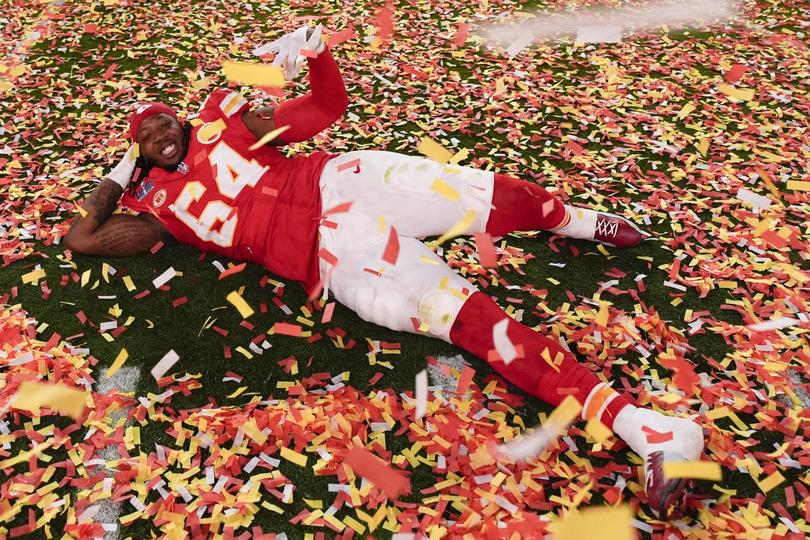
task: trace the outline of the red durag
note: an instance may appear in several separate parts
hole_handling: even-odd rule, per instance
[[[490,213],[486,231],[494,236],[499,236],[515,231],[540,230],[548,230],[558,226],[563,220],[565,213],[563,202],[537,184],[525,181],[503,174],[495,174],[494,190],[492,203],[494,208]]]
[[[494,370],[513,384],[528,393],[556,406],[569,394],[573,395],[583,406],[590,392],[601,381],[588,368],[578,363],[572,354],[561,347],[558,342],[541,335],[524,325],[510,319],[507,329],[507,336],[518,351],[522,348],[523,354],[507,365],[500,359],[490,360],[490,351],[494,351],[493,326],[507,316],[495,302],[482,292],[476,292],[467,299],[459,313],[450,332],[450,338],[452,343],[488,361]],[[600,420],[610,428],[617,413],[632,400],[626,395],[620,394],[610,402]],[[555,358],[562,360],[553,369],[552,365]],[[543,357],[551,357],[551,364]],[[549,352],[543,355],[545,348]]]
[[[310,138],[333,124],[344,112],[348,106],[348,96],[338,67],[327,48],[315,58],[307,58],[311,91],[307,94],[281,103],[274,111],[274,121],[277,126],[290,126],[288,130],[280,134],[279,138],[286,143],[299,142]]]

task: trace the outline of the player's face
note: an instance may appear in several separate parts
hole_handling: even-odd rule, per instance
[[[180,160],[183,154],[183,133],[180,123],[170,115],[165,113],[160,113],[149,117],[143,121],[138,130],[139,152],[144,156],[154,165],[165,168],[176,165]]]

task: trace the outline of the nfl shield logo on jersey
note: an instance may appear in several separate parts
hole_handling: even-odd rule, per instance
[[[135,197],[139,202],[143,200],[154,188],[152,181],[148,178],[144,180],[138,185],[135,191]]]
[[[183,161],[182,161],[178,164],[177,169],[180,174],[186,174],[189,172],[189,168],[187,164]]]

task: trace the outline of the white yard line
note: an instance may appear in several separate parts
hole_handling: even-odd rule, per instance
[[[111,377],[102,376],[97,383],[96,392],[106,394],[114,391],[121,392],[134,392],[141,375],[140,367],[122,367]],[[102,524],[105,530],[104,540],[117,540],[120,536],[118,519],[121,513],[121,503],[114,502],[110,497],[102,500],[96,505],[98,509],[93,520]],[[117,460],[121,457],[117,445],[112,444],[105,447],[100,453],[102,458],[107,462]],[[113,412],[110,419],[111,425],[115,425],[120,419],[127,416],[132,407],[126,407]],[[112,477],[116,471],[105,467],[105,473],[108,478]],[[126,422],[127,426],[133,423],[131,419]]]
[[[465,366],[470,364],[459,354],[453,357],[440,356],[436,357],[438,363],[436,366],[430,365],[427,366],[430,380],[433,386],[440,386],[446,392],[455,393],[459,380],[451,375],[445,375],[441,370],[441,365],[444,364],[457,371],[461,372]]]

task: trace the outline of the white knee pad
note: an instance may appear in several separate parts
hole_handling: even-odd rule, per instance
[[[429,325],[428,332],[430,334],[450,342],[450,331],[460,310],[464,303],[462,299],[448,291],[444,290],[436,290],[423,295],[418,304],[418,318],[420,323]]]

